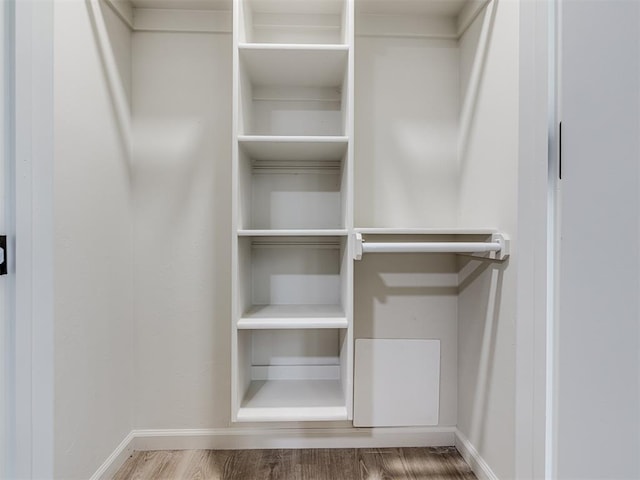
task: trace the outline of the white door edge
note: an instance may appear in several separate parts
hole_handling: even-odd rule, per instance
[[[15,16],[15,234],[16,241],[15,308],[15,355],[13,368],[15,380],[14,405],[15,432],[13,477],[18,478],[54,478],[53,443],[54,396],[53,273],[53,19],[54,3],[35,0],[18,1],[12,0]]]

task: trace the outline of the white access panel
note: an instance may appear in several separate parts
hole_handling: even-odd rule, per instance
[[[357,339],[355,344],[354,415],[354,427],[426,426],[438,424],[439,414],[440,360],[440,340],[394,339]]]

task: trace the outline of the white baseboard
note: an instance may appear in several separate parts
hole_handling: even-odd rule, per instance
[[[305,448],[373,448],[396,447],[441,446],[453,446],[455,442],[456,428],[450,427],[347,428],[258,428],[228,427],[230,428],[206,429],[132,430],[90,479],[92,480],[109,480],[124,463],[133,451],[202,449],[242,449]]]
[[[192,430],[194,429],[154,430],[138,430],[133,432],[135,436],[135,450],[196,449],[262,449],[285,448],[293,449],[302,448],[369,448],[423,446],[443,446],[454,445],[455,437],[455,427],[361,428],[318,428],[314,429],[304,428],[231,428]]]
[[[469,465],[479,480],[499,480],[498,478],[467,437],[463,433],[456,429],[455,436],[455,445],[460,454]]]
[[[134,431],[131,431],[125,438],[91,477],[90,480],[110,480],[118,470],[132,454],[134,450],[134,444],[135,438]]]

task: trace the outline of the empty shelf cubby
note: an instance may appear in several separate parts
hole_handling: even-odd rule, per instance
[[[238,237],[239,259],[239,288],[238,309],[241,314],[240,321],[254,321],[275,324],[289,321],[289,327],[305,328],[316,327],[325,319],[332,326],[345,324],[344,299],[346,295],[346,273],[349,260],[346,237],[272,237]]]
[[[241,38],[243,42],[264,43],[323,44],[345,44],[347,4],[346,0],[250,0],[242,4],[242,21]]]
[[[345,420],[347,416],[346,398],[343,385],[346,361],[346,330],[337,329],[305,330],[243,330],[238,332],[239,369],[243,381],[239,385],[240,408],[237,415],[239,421]]]
[[[346,140],[339,138],[334,141],[303,140],[299,141],[277,141],[252,138],[241,140],[240,145],[239,182],[240,228],[244,230],[287,230],[300,229],[315,230],[344,228],[346,215],[345,160]]]
[[[239,50],[240,61],[239,98],[241,115],[239,126],[241,135],[297,135],[336,136],[344,135],[345,128],[346,80],[348,49],[342,46],[298,46],[240,45]]]

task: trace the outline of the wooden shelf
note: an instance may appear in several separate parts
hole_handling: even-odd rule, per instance
[[[254,160],[273,161],[341,161],[347,149],[348,138],[344,136],[276,136],[254,135],[238,135],[238,141],[243,151]]]
[[[349,48],[345,45],[282,44],[258,44],[244,43],[239,45],[240,58],[250,80],[253,85],[274,86],[320,87],[341,87],[345,76]]]
[[[309,329],[330,328],[339,329],[348,327],[348,320],[342,307],[338,305],[261,305],[254,306],[242,315],[237,324],[237,329]]]
[[[237,415],[237,420],[242,422],[281,421],[336,421],[347,420],[348,416],[341,384],[339,380],[275,380],[259,381],[253,380],[250,385],[245,395]]]

